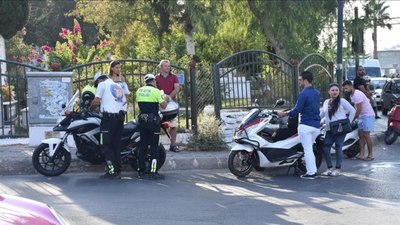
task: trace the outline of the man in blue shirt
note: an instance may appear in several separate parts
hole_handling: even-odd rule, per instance
[[[291,117],[296,117],[300,112],[301,118],[300,123],[298,128],[298,132],[300,139],[302,145],[304,150],[304,156],[307,170],[306,174],[300,176],[301,178],[306,179],[315,179],[317,170],[314,153],[313,152],[313,144],[317,137],[320,133],[320,92],[312,86],[313,77],[312,73],[308,71],[303,71],[299,77],[299,82],[300,86],[304,88],[302,92],[299,95],[295,108],[288,112],[279,112],[279,116],[284,116],[288,115]]]

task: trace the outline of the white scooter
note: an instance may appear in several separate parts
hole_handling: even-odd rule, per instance
[[[274,110],[268,110],[252,109],[243,119],[239,126],[236,130],[233,138],[236,143],[232,148],[228,160],[228,166],[230,171],[235,175],[239,177],[243,177],[249,174],[253,169],[260,170],[267,167],[274,167],[289,166],[288,172],[293,166],[295,174],[303,173],[307,172],[304,160],[304,152],[297,132],[298,118],[290,118],[286,117],[280,118]],[[314,152],[317,168],[321,165],[322,159],[323,135],[318,136],[314,145]],[[285,100],[278,100],[274,107],[283,105]]]

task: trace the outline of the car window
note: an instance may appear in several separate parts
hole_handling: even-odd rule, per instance
[[[400,93],[400,82],[396,82],[391,86],[393,86],[392,90],[393,88],[393,93]]]
[[[382,89],[384,85],[386,82],[386,80],[371,80],[371,83],[374,89]]]

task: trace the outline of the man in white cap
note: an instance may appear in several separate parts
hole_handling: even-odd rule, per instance
[[[124,106],[126,103],[126,98],[120,86],[111,79],[108,78],[104,81],[99,83],[96,92],[95,99],[92,101],[90,109],[95,111],[99,106],[99,111],[102,112],[102,118],[100,128],[100,144],[105,154],[105,158],[107,166],[107,172],[100,178],[117,179],[121,179],[121,158],[120,154],[121,148],[121,136],[123,128],[123,124],[126,112],[124,110]],[[99,79],[106,75],[97,73],[95,76],[95,83]]]
[[[156,88],[156,77],[152,74],[147,74],[145,77],[146,86],[144,86],[138,89],[136,95],[136,102],[138,102],[140,113],[138,117],[139,123],[140,135],[139,158],[139,163],[138,178],[143,179],[145,175],[145,160],[147,152],[148,147],[150,144],[151,156],[151,165],[149,179],[162,179],[165,177],[158,173],[157,166],[158,154],[158,150],[160,130],[160,125],[161,119],[159,115],[159,107],[166,108],[168,96],[162,97],[162,92]]]

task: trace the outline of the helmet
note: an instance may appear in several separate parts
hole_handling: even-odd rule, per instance
[[[149,80],[155,79],[155,76],[152,74],[147,74],[147,76],[146,74],[144,78],[145,82],[151,81]]]
[[[95,82],[100,78],[107,78],[107,75],[103,74],[100,72],[99,72],[95,74],[94,78],[94,82]]]
[[[364,80],[369,81],[372,79],[368,76],[364,76]]]

